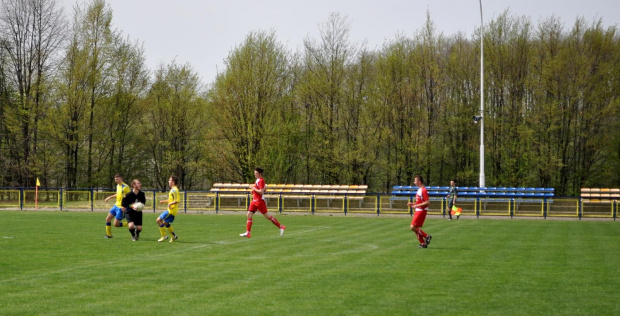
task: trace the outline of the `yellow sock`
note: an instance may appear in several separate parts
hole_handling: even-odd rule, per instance
[[[112,236],[112,227],[110,226],[106,226],[106,232],[107,236]]]
[[[165,227],[159,227],[160,232],[162,237],[166,237],[166,232]]]
[[[168,232],[169,232],[171,236],[174,236],[174,230],[172,226],[169,226],[168,228]]]

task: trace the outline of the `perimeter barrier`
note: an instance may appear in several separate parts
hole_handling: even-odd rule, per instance
[[[461,217],[501,216],[510,217],[538,217],[607,218],[616,220],[620,204],[620,200],[594,201],[577,197],[520,198],[476,197],[459,197],[456,205],[462,209]],[[406,204],[415,200],[415,195],[395,195],[376,193],[367,193],[363,196],[357,195],[328,196],[311,194],[303,195],[293,195],[282,193],[265,194],[265,199],[268,209],[273,212],[305,213],[313,215],[317,213],[364,214],[375,215],[390,214],[413,215],[413,210]],[[105,203],[105,198],[116,193],[111,189],[90,189],[40,188],[36,190],[32,188],[0,188],[0,210],[102,211],[109,210],[115,203],[115,198]],[[253,198],[249,192],[226,193],[207,191],[181,191],[180,211],[185,213],[192,212],[245,212]],[[158,190],[144,190],[147,200],[144,211],[161,212],[166,211],[166,205],[158,202],[168,198],[168,191]],[[431,203],[428,209],[430,215],[446,215],[447,198],[434,196],[430,197]]]

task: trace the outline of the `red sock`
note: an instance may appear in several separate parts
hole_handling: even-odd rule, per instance
[[[252,223],[252,219],[248,219],[246,225],[246,231],[250,232],[251,231]]]
[[[416,233],[416,236],[420,243],[421,244],[425,244],[425,240],[420,233]]]
[[[428,237],[428,234],[423,231],[424,230],[419,229],[419,234],[423,237],[425,238]]]
[[[279,228],[281,226],[277,219],[275,217],[271,216],[269,219],[271,222]]]

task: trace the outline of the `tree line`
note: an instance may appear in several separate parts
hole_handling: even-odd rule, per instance
[[[176,174],[185,190],[208,190],[213,182],[252,182],[254,166],[264,166],[269,183],[368,184],[370,192],[389,192],[393,185],[411,184],[415,174],[423,175],[428,185],[446,185],[453,178],[462,186],[478,186],[480,132],[472,117],[480,114],[480,37],[484,44],[484,130],[486,186],[555,187],[557,195],[576,195],[581,187],[618,187],[620,183],[620,43],[617,27],[603,27],[602,19],[588,23],[580,17],[569,29],[555,16],[533,24],[528,17],[515,17],[506,11],[469,38],[461,33],[447,36],[437,31],[428,13],[426,23],[412,35],[398,34],[375,50],[350,40],[348,19],[334,12],[319,26],[320,38],[306,38],[300,51],[291,51],[278,41],[275,31],[253,31],[226,57],[224,69],[209,83],[204,83],[191,65],[171,61],[153,70],[147,68],[142,44],[113,27],[113,9],[103,0],[92,0],[76,7],[67,15],[55,0],[0,0],[0,187],[33,186],[37,178],[48,187],[111,187],[114,173],[140,179],[146,188],[165,188],[168,176]]]

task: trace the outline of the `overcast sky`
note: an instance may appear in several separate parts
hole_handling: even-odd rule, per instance
[[[423,27],[428,12],[438,31],[448,36],[462,31],[469,36],[480,24],[480,1],[468,0],[321,0],[164,0],[106,0],[113,10],[113,26],[134,40],[143,43],[149,68],[154,70],[161,64],[167,64],[174,60],[181,64],[189,63],[201,77],[204,83],[212,83],[217,72],[224,70],[224,61],[232,50],[242,43],[251,31],[275,31],[277,38],[284,46],[293,51],[301,51],[304,38],[319,39],[319,26],[327,21],[330,13],[336,12],[350,21],[350,41],[360,43],[366,40],[366,47],[372,50],[377,49],[400,33],[410,36]],[[620,26],[620,0],[482,0],[482,6],[485,25],[507,9],[514,16],[528,16],[534,24],[555,14],[565,25],[565,29],[570,29],[578,17],[583,17],[589,23],[601,17],[605,26]],[[61,0],[69,17],[74,5],[86,0]]]

